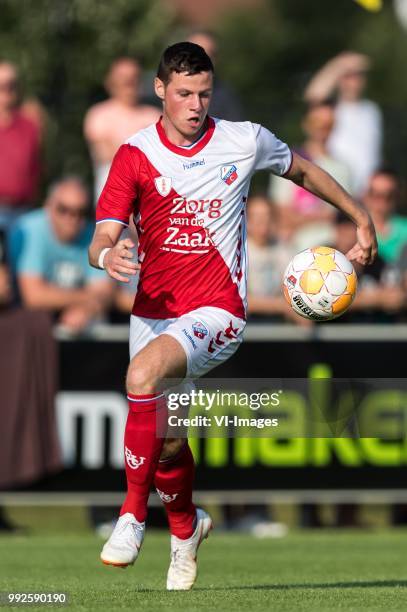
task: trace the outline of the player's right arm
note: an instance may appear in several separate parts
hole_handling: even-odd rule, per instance
[[[114,279],[128,283],[130,278],[122,275],[134,275],[141,268],[140,264],[131,261],[133,256],[132,251],[135,245],[130,238],[120,239],[123,228],[128,226],[130,216],[133,212],[138,193],[138,164],[137,149],[128,145],[122,145],[117,152],[113,160],[107,181],[97,204],[96,217],[97,224],[93,238],[89,248],[89,261],[92,266],[106,269],[107,273]]]
[[[108,221],[96,226],[95,232],[89,248],[89,262],[94,267],[100,267],[99,262],[100,255],[105,249],[109,249],[104,256],[103,261],[103,266],[111,277],[122,282],[129,282],[129,278],[122,275],[135,275],[140,268],[140,264],[131,261],[133,257],[132,249],[136,246],[129,238],[119,240],[123,227],[116,222]]]

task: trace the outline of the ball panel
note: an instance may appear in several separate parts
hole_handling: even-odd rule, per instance
[[[314,260],[314,256],[310,249],[306,249],[306,250],[301,252],[294,257],[291,264],[293,270],[297,272],[305,270],[310,267]]]
[[[316,313],[312,307],[306,303],[306,296],[303,294],[295,293],[292,297],[291,305],[295,312],[305,318],[313,320],[324,320],[326,317],[318,313]]]
[[[313,294],[317,294],[321,289],[324,283],[324,279],[319,271],[314,269],[311,269],[304,271],[300,278],[300,285],[302,289],[305,293]]]
[[[354,270],[353,269],[351,274],[347,275],[347,283],[346,292],[349,293],[353,296],[355,295],[357,287],[357,276]]]
[[[339,296],[345,292],[347,288],[347,280],[345,276],[342,272],[333,271],[329,273],[325,279],[325,286],[329,293],[335,296]]]
[[[312,304],[314,309],[318,311],[320,310],[324,313],[332,315],[332,303],[334,300],[336,298],[329,293],[324,290],[319,293],[319,294],[312,297]]]
[[[336,264],[332,255],[316,255],[313,267],[319,270],[324,273],[327,273],[331,271],[336,270]]]
[[[321,246],[317,247],[315,247],[310,250],[315,254],[326,255],[334,254],[335,253],[335,249],[331,247]]]
[[[339,297],[338,297],[332,305],[332,311],[335,316],[337,316],[343,313],[349,307],[353,300],[353,295],[349,294],[345,294]]]
[[[353,271],[353,266],[351,262],[347,259],[345,255],[338,251],[335,251],[334,259],[339,269],[348,274],[351,274]]]

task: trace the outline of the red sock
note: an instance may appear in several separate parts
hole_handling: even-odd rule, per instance
[[[129,409],[124,438],[125,454],[125,464],[128,492],[120,512],[120,516],[127,512],[133,513],[139,522],[143,522],[147,515],[147,502],[164,441],[167,422],[167,416],[166,401],[164,395],[155,393],[146,395],[128,395]]]
[[[187,442],[179,453],[174,457],[164,461],[160,461],[154,479],[154,484],[160,497],[165,505],[171,533],[172,534],[182,539],[188,539],[193,533],[195,528],[196,510],[195,506],[192,502],[192,492],[194,477],[194,461],[193,456]]]

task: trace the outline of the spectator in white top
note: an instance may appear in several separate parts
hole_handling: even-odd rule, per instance
[[[281,224],[284,229],[284,238],[290,240],[295,251],[299,251],[309,247],[329,244],[333,241],[335,212],[333,207],[294,183],[273,175],[270,179],[270,187],[269,192],[270,198],[280,207]],[[327,103],[323,103],[312,107],[307,112],[302,123],[302,127],[305,134],[305,142],[295,150],[302,156],[319,166],[330,174],[348,191],[350,187],[350,170],[346,165],[333,158],[327,151],[327,142],[334,126],[335,118],[333,106]]]
[[[381,163],[382,137],[382,114],[377,104],[363,97],[367,81],[367,73],[370,67],[370,60],[366,55],[352,52],[343,52],[331,60],[317,72],[307,87],[304,96],[307,103],[314,104],[336,97],[335,126],[328,143],[328,149],[334,158],[349,164],[352,170],[352,193],[359,196],[365,191],[369,178]]]
[[[84,124],[84,132],[90,151],[94,167],[94,189],[96,202],[102,190],[108,174],[112,160],[117,150],[127,139],[138,131],[158,121],[161,113],[156,107],[139,104],[140,93],[141,67],[137,60],[127,57],[120,57],[113,62],[110,67],[104,83],[110,98],[91,107],[86,114]]]
[[[248,201],[247,207],[248,257],[249,261],[248,282],[248,311],[251,318],[259,319],[286,320],[302,325],[307,325],[308,321],[295,313],[284,299],[282,291],[282,280],[285,269],[294,253],[284,242],[279,240],[278,211],[264,195],[252,196]]]

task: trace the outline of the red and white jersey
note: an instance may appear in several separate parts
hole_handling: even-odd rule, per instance
[[[97,223],[114,220],[127,226],[130,215],[134,213],[139,239],[139,260],[142,264],[133,314],[147,318],[162,319],[177,317],[204,306],[219,307],[244,320],[246,309],[246,275],[247,261],[245,207],[251,177],[256,170],[267,169],[280,176],[289,171],[292,155],[289,147],[262,126],[248,122],[238,123],[209,118],[207,130],[199,140],[190,147],[176,146],[169,141],[160,122],[139,132],[120,147],[113,161],[109,176],[98,202],[96,216]]]

